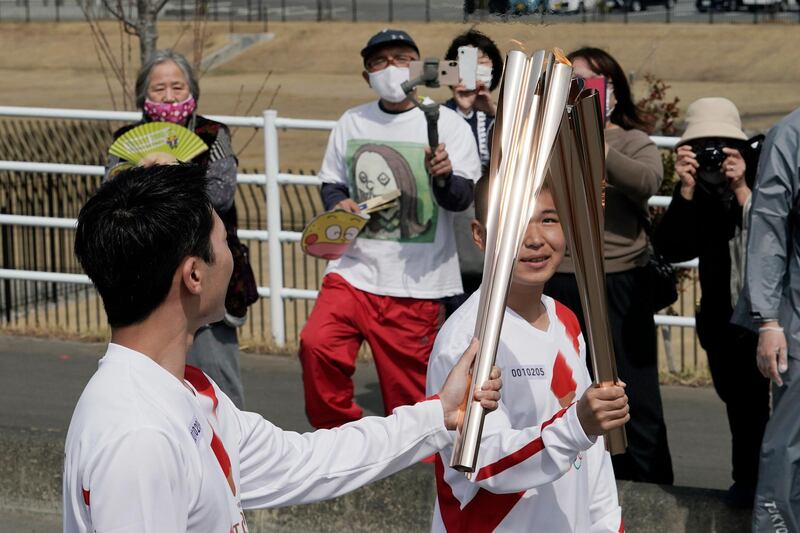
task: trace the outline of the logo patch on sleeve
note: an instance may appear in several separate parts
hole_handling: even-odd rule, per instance
[[[510,373],[512,378],[539,379],[546,379],[547,375],[544,365],[532,365],[530,366],[523,366],[511,368]]]
[[[190,432],[193,440],[197,443],[201,435],[202,427],[198,419],[194,417],[191,425],[190,426]]]

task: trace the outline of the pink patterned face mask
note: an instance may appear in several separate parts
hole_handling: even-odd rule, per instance
[[[171,122],[178,124],[183,124],[196,109],[196,102],[193,96],[190,95],[187,99],[181,102],[165,103],[167,102],[155,102],[147,98],[144,103],[144,112],[149,119],[153,121]]]

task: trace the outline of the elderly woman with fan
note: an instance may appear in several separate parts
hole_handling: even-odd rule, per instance
[[[234,269],[226,298],[226,315],[223,321],[207,325],[197,332],[187,363],[199,367],[210,375],[240,409],[243,405],[243,391],[239,366],[239,350],[236,328],[244,324],[247,307],[257,300],[256,284],[248,261],[247,248],[237,239],[237,217],[234,201],[236,186],[237,160],[233,152],[229,129],[224,124],[205,118],[195,112],[200,89],[192,68],[184,56],[172,50],[161,50],[155,52],[139,71],[135,86],[137,107],[143,111],[142,122],[120,128],[114,135],[115,142],[110,149],[106,179],[112,179],[119,172],[134,165],[145,166],[174,164],[189,161],[205,168],[209,184],[207,192],[215,209],[225,224],[228,242],[234,259]]]

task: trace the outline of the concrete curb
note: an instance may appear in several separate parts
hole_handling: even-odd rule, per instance
[[[364,532],[423,532],[429,530],[435,491],[432,465],[420,464],[336,500],[308,505],[250,511],[245,514],[252,532],[328,532],[341,531]],[[627,531],[651,533],[712,532],[745,532],[750,530],[751,511],[732,510],[722,503],[723,491],[620,481],[618,488]],[[0,459],[0,518],[3,510],[50,513],[60,513],[64,432],[11,428],[0,428],[0,449],[5,450]]]

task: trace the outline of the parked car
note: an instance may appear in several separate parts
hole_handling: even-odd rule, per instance
[[[741,10],[775,12],[791,9],[796,9],[798,4],[797,0],[696,0],[695,6],[698,12],[704,13],[710,10],[715,11],[737,11]]]
[[[496,14],[517,16],[538,13],[543,10],[549,12],[552,8],[548,0],[465,0],[464,5],[465,14],[471,14],[478,8],[488,9],[489,13]]]
[[[729,11],[734,11],[738,10],[740,4],[740,0],[696,0],[696,8],[698,12],[705,13],[711,10],[716,12]]]
[[[604,8],[609,11],[622,11],[637,12],[644,11],[649,7],[663,7],[667,5],[671,8],[675,6],[677,0],[555,0],[552,5],[552,10],[556,12],[567,13],[579,13],[585,10],[593,10],[600,4],[604,3]]]
[[[464,10],[466,14],[473,14],[477,8],[488,9],[489,13],[498,14],[524,14],[532,8],[534,3],[539,4],[539,1],[527,0],[464,0]]]
[[[677,3],[677,0],[612,0],[613,5],[613,9],[620,11],[638,12],[647,10],[650,7],[668,7],[672,10]]]

